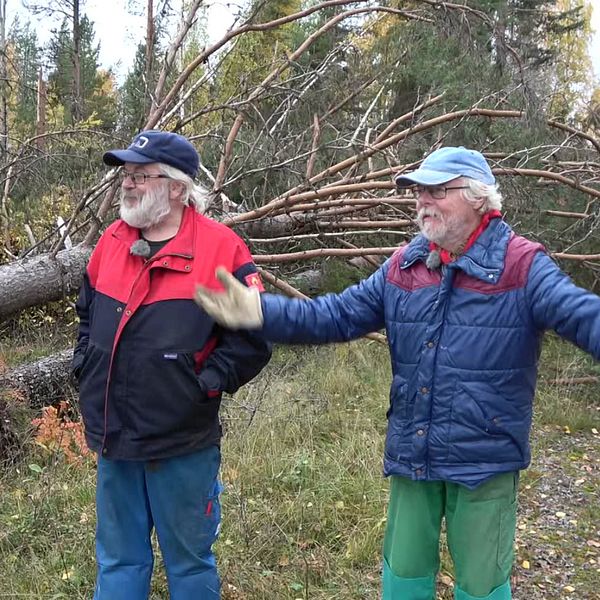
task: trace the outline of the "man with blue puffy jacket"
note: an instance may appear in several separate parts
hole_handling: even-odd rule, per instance
[[[574,285],[539,244],[515,234],[500,216],[502,199],[488,163],[479,152],[462,148],[445,147],[431,153],[416,171],[401,174],[395,181],[400,188],[411,186],[417,199],[417,221],[422,233],[400,249],[372,276],[338,294],[327,295],[311,301],[289,299],[244,288],[223,269],[218,274],[227,292],[218,294],[199,287],[195,299],[217,320],[231,328],[262,328],[263,337],[285,343],[323,343],[350,340],[385,327],[390,350],[393,370],[384,463],[385,475],[390,476],[390,499],[384,544],[383,599],[398,600],[434,600],[439,559],[440,524],[445,517],[450,552],[455,565],[455,600],[509,600],[519,472],[530,464],[529,436],[542,333],[550,328],[599,359],[600,355],[600,297]]]

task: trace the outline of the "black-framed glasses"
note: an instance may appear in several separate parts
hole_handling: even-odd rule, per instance
[[[438,200],[446,198],[447,192],[449,190],[464,189],[468,189],[470,186],[423,186],[417,185],[410,189],[412,189],[415,197],[418,199],[425,193],[429,194],[432,198]]]
[[[164,178],[169,179],[170,177],[166,175],[162,174],[156,174],[154,175],[141,172],[132,172],[122,169],[119,172],[118,176],[121,183],[128,178],[136,185],[144,185],[147,179],[155,179]]]

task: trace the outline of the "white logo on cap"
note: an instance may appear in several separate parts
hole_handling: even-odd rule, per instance
[[[149,142],[148,138],[144,136],[141,136],[135,141],[134,146],[140,148],[144,148],[147,144]]]

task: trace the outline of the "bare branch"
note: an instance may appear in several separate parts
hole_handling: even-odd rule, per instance
[[[572,254],[557,252],[552,254],[552,256],[557,259],[569,260],[581,262],[586,261],[600,261],[600,254]]]
[[[321,129],[320,130],[319,119],[316,113],[313,118],[313,135],[311,147],[311,151],[309,159],[307,164],[306,175],[306,179],[310,179],[313,171],[316,159],[316,153],[320,137]]]
[[[157,105],[159,103],[163,93],[166,80],[168,75],[172,70],[176,55],[183,43],[187,34],[194,24],[195,17],[198,10],[202,4],[202,0],[193,0],[184,19],[181,22],[176,35],[168,51],[153,95],[154,101]]]
[[[253,260],[257,265],[270,264],[308,260],[316,258],[332,257],[337,256],[349,257],[371,255],[392,255],[398,248],[396,247],[379,247],[375,248],[346,249],[332,248],[327,248],[308,250],[299,252],[269,255],[253,255]]]

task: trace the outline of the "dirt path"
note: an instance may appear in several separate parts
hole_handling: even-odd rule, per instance
[[[532,467],[522,475],[515,572],[515,600],[600,600],[600,436],[596,430],[574,434],[556,427],[546,427],[536,433]]]

